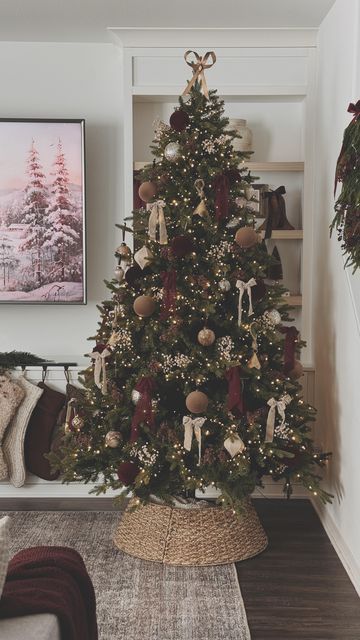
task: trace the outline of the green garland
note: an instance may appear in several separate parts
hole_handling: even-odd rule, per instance
[[[360,265],[360,99],[355,106],[352,102],[348,108],[348,112],[353,113],[354,117],[344,132],[343,142],[336,168],[335,181],[335,193],[338,182],[342,182],[342,189],[335,205],[336,213],[330,227],[330,236],[336,227],[343,254],[346,256],[345,267],[349,266],[353,267],[353,274]]]
[[[0,370],[10,370],[15,368],[19,366],[34,366],[48,361],[29,352],[13,351],[9,352],[0,352]]]

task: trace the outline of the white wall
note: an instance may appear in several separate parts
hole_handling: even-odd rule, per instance
[[[329,225],[334,214],[333,188],[335,167],[341,144],[343,131],[351,119],[346,111],[349,103],[359,99],[360,85],[357,79],[359,19],[359,0],[337,0],[321,27],[319,33],[318,71],[317,126],[315,149],[317,161],[315,239],[314,246],[316,250],[314,280],[315,297],[314,308],[314,335],[317,397],[316,405],[319,411],[320,441],[324,449],[333,451],[333,456],[328,468],[327,480],[330,491],[336,494],[333,504],[327,507],[324,514],[325,520],[334,537],[338,539],[339,548],[360,588],[360,501],[359,497],[360,477],[359,453],[360,449],[360,338],[349,285],[348,276],[344,270],[340,247],[335,235],[329,242]],[[355,278],[360,279],[359,273]]]
[[[115,231],[114,224],[120,220],[121,196],[119,189],[121,138],[121,64],[120,51],[111,44],[0,43],[0,117],[59,118],[86,118],[87,233],[88,301],[87,306],[48,306],[0,305],[0,351],[13,349],[30,351],[42,355],[67,355],[82,354],[90,350],[86,338],[94,334],[97,326],[98,312],[94,306],[108,295],[103,279],[112,277],[114,266],[114,249],[121,241],[120,231]]]

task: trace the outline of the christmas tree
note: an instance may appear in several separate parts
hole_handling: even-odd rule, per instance
[[[143,205],[132,214],[136,231],[134,255],[125,242],[117,248],[118,263],[113,281],[106,283],[111,295],[99,308],[101,316],[92,354],[92,365],[84,372],[85,398],[73,419],[67,422],[67,433],[61,455],[65,481],[98,481],[98,494],[111,488],[135,495],[140,503],[155,497],[170,503],[174,496],[189,497],[211,485],[219,490],[219,504],[240,510],[243,501],[267,475],[283,482],[288,497],[294,480],[327,501],[330,496],[320,488],[319,470],[328,456],[315,451],[309,427],[316,411],[304,402],[298,379],[303,371],[297,356],[302,345],[297,329],[292,326],[284,288],[265,279],[274,258],[268,255],[260,233],[255,230],[253,179],[245,165],[250,155],[234,151],[232,144],[237,132],[229,130],[222,101],[214,91],[208,91],[202,74],[196,73],[168,124],[157,122],[153,147],[154,161],[142,171],[139,196]],[[130,227],[119,225],[125,235]]]

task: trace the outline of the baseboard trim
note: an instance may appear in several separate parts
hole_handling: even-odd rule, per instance
[[[325,505],[311,497],[310,499],[315,510],[327,535],[335,550],[347,574],[359,596],[360,596],[360,567],[358,566],[352,553],[340,532],[332,517],[329,513]]]

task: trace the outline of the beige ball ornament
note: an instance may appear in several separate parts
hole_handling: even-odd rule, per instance
[[[203,328],[203,329],[199,331],[197,338],[198,338],[198,342],[203,346],[210,346],[214,343],[215,339],[215,333],[210,329],[206,327]]]
[[[116,431],[110,431],[106,434],[105,439],[105,445],[111,448],[114,448],[118,447],[121,442],[122,438],[120,432]]]
[[[143,295],[136,298],[134,302],[133,307],[135,312],[139,317],[146,318],[151,316],[154,312],[156,307],[156,303],[153,297],[147,295]]]
[[[289,371],[288,375],[291,379],[296,380],[300,378],[303,375],[304,371],[302,363],[298,360],[295,360],[294,366],[292,370]]]
[[[245,249],[250,248],[257,244],[259,236],[256,232],[252,227],[244,226],[237,230],[235,237],[235,241],[240,247]]]
[[[206,394],[200,391],[192,391],[186,398],[186,406],[189,411],[193,413],[198,414],[206,412],[208,405],[209,400]]]
[[[117,248],[115,253],[116,255],[121,257],[122,260],[125,260],[130,261],[131,257],[131,249],[127,246],[125,242],[122,242],[120,246],[118,247]]]
[[[153,182],[147,181],[143,183],[139,186],[138,193],[141,200],[147,203],[151,201],[155,196],[157,191],[156,186]]]

